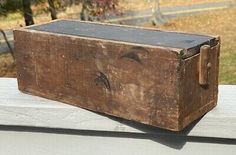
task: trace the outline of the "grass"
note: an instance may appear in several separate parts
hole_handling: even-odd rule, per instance
[[[159,29],[169,30],[174,31],[182,31],[186,32],[202,34],[219,35],[221,36],[222,44],[221,48],[220,65],[220,73],[219,77],[221,85],[222,84],[236,84],[236,32],[235,34],[236,26],[236,8],[230,8],[232,9],[227,9],[215,11],[213,11],[206,13],[187,17],[183,17],[169,21],[169,22],[163,25],[159,25],[158,28]],[[144,26],[153,27],[150,25],[146,25]]]
[[[146,10],[154,8],[155,3],[153,3],[157,0],[120,0],[118,9],[122,10],[124,12],[128,10]],[[10,13],[7,17],[1,16],[0,17],[0,28],[5,29],[10,29],[17,28],[23,26],[24,26],[24,20],[22,14],[18,12],[14,13]],[[228,1],[235,2],[235,0],[160,0],[160,7],[183,6],[196,4],[200,4],[214,2],[219,2]],[[48,7],[47,3],[39,5],[35,6],[32,6],[33,13],[35,24],[50,21],[50,14],[45,12],[46,11],[41,11]],[[80,18],[80,14],[81,6],[79,5],[75,5],[71,7],[69,7],[63,12],[58,12],[58,18],[81,19]]]
[[[220,61],[220,84],[236,84],[236,32],[235,34],[236,26],[236,11],[235,7],[230,9],[227,9],[207,12],[187,17],[183,17],[170,21],[166,24],[157,26],[158,29],[162,29],[174,31],[182,31],[186,32],[207,34],[216,35],[220,35],[222,40],[222,47]],[[10,54],[2,54],[0,57],[0,76],[14,77],[16,74],[14,65],[11,65],[13,61]],[[7,17],[7,19],[3,23],[1,18],[0,27],[3,28],[12,28],[18,25],[13,23],[23,24],[23,20],[20,17],[19,13],[15,13]],[[59,16],[61,18],[78,18],[74,14],[75,11],[79,12],[78,6],[74,6],[74,8],[68,8],[65,13],[60,13]],[[50,15],[45,16],[45,14],[38,14],[35,19],[36,23],[44,22],[50,20]],[[187,6],[186,0],[165,0],[161,1],[166,3],[172,1],[176,4],[182,4],[180,5],[186,4]],[[209,2],[214,0],[193,0],[190,2],[198,3]],[[134,1],[142,1],[140,0],[131,0],[130,3]],[[150,27],[151,24],[144,25]],[[128,1],[124,0],[122,1]]]
[[[228,1],[226,0],[160,0],[160,5],[163,6],[167,6],[165,7],[172,6],[188,5],[199,4],[208,3],[219,2]],[[230,1],[232,1],[233,3],[233,0]],[[228,0],[229,1],[231,0]]]
[[[22,14],[19,12],[14,12],[16,13],[11,13],[6,16],[0,16],[0,28],[3,29],[12,29],[21,27],[25,25],[24,19]],[[63,12],[58,12],[57,17],[58,15],[58,18],[78,19],[80,19],[80,6],[78,5],[74,5],[76,6],[69,7]],[[51,21],[51,18],[50,13],[47,12],[37,11],[39,9],[34,9],[33,12],[34,12],[33,17],[35,24]],[[34,8],[33,6],[32,9]]]
[[[12,56],[8,53],[4,54],[1,54],[0,57],[0,77],[16,77],[16,70],[15,66],[13,62],[14,62]]]
[[[155,5],[155,1],[157,0],[121,0],[120,6],[126,10],[137,10],[152,9]],[[164,7],[181,6],[186,6],[196,4],[210,3],[215,2],[219,2],[228,1],[226,0],[160,0],[160,7]],[[232,2],[235,0],[227,0]]]

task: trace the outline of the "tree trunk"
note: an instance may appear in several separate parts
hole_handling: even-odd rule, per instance
[[[161,12],[160,5],[160,0],[155,0],[155,4],[153,14],[154,18],[153,23],[153,25],[157,25],[159,23],[165,23],[166,21],[163,17]]]
[[[35,24],[34,23],[32,13],[31,4],[31,0],[22,0],[23,6],[23,12],[26,26],[31,25]]]
[[[57,15],[54,3],[54,0],[48,0],[49,8],[49,10],[51,14],[51,19],[53,20],[57,19]]]
[[[70,0],[70,6],[74,5],[75,4],[75,0]]]
[[[86,20],[85,15],[85,6],[86,5],[82,4],[82,8],[80,14],[80,18],[83,22],[84,21]]]

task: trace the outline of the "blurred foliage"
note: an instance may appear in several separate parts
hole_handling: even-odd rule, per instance
[[[4,15],[5,16],[9,13],[10,13],[18,11],[22,12],[23,10],[23,1],[25,0],[0,0],[0,15]],[[47,0],[30,0],[31,2],[31,4],[36,5],[36,6],[43,3],[47,3]],[[63,0],[54,0],[58,2],[57,3],[58,5],[56,6],[61,6],[61,1]]]
[[[30,25],[34,24],[33,16],[33,12],[31,8],[31,4],[32,5],[36,6],[40,4],[44,4],[48,3],[48,6],[46,6],[46,9],[42,9],[45,13],[45,11],[49,11],[51,14],[51,18],[54,19],[52,20],[57,19],[57,14],[56,9],[59,8],[63,8],[63,0],[1,0],[0,5],[0,15],[5,16],[6,16],[10,13],[15,12],[19,12],[24,16],[26,25]]]
[[[96,20],[100,21],[101,20],[106,19],[107,16],[112,15],[119,15],[123,13],[121,11],[117,9],[119,0],[80,0],[80,1],[82,4],[81,16],[81,20],[88,20],[92,21]]]
[[[6,16],[9,13],[15,12],[20,11],[18,12],[23,12],[23,0],[0,0],[0,15]],[[48,0],[31,0],[31,4],[37,5],[41,3],[44,3]]]
[[[17,11],[21,11],[22,9],[22,0],[1,0],[0,7],[0,15],[2,15],[6,16],[7,14],[8,13]]]
[[[64,11],[68,6],[75,5],[82,5],[81,14],[81,19],[84,20],[98,20],[105,19],[107,14],[121,14],[121,12],[117,10],[118,2],[120,0],[31,0],[31,4],[36,6],[40,4],[44,4],[47,3],[49,4],[47,8],[42,8],[43,12],[50,11],[51,13],[50,8],[50,2],[52,2],[56,10],[60,11]],[[23,13],[23,0],[0,0],[0,15],[2,15],[6,16],[8,13],[17,12],[17,11]]]

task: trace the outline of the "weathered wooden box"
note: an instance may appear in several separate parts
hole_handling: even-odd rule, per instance
[[[203,115],[214,107],[217,103],[218,83],[218,74],[220,43],[219,38],[217,37],[171,32],[167,32],[150,29],[146,29],[113,25],[64,20],[58,20],[45,24],[37,25],[20,29],[14,31],[18,83],[20,91],[60,101],[95,111],[136,121],[166,129],[177,131],[181,130],[190,123]]]

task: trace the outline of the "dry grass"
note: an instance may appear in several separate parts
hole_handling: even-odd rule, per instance
[[[160,0],[160,5],[163,6],[181,6],[186,5],[201,4],[206,3],[219,2],[228,1],[226,0]]]
[[[152,9],[155,5],[155,1],[157,0],[121,0],[120,6],[125,10],[141,10]],[[196,4],[200,4],[216,2],[231,1],[233,2],[235,0],[160,0],[160,6],[163,7],[183,6],[193,5]]]
[[[15,65],[14,65],[12,56],[8,53],[6,54],[1,54],[0,57],[0,77],[16,77],[16,72]]]
[[[21,27],[25,25],[24,19],[21,13],[19,12],[14,12],[16,13],[11,13],[7,16],[6,17],[2,16],[0,16],[0,28],[5,29],[12,29]],[[58,18],[78,19],[80,18],[80,11],[81,7],[78,5],[74,5],[76,6],[69,7],[63,12],[58,12]],[[43,11],[38,11],[38,8],[33,7],[34,10],[32,11],[34,12],[33,16],[35,24],[51,21],[51,18],[50,13],[42,12]]]
[[[119,9],[123,11],[123,12],[129,10],[135,11],[140,10],[145,10],[152,9],[154,6],[154,2],[157,0],[120,0],[119,7]],[[10,29],[17,28],[21,26],[24,26],[24,20],[22,15],[18,12],[16,13],[12,13],[10,14],[6,17],[1,17],[0,15],[0,28],[5,29]],[[188,5],[199,4],[213,2],[232,1],[232,2],[236,0],[160,0],[160,3],[161,7],[166,7]],[[32,9],[34,13],[34,20],[36,24],[39,23],[46,22],[51,20],[50,15],[49,13],[46,13],[42,11],[44,8],[44,11],[47,6],[47,4],[41,4],[43,5],[33,6],[32,5]],[[81,6],[77,5],[74,6],[70,7],[69,7],[63,12],[59,12],[58,14],[58,18],[80,19],[80,14]]]
[[[208,34],[215,35],[220,35],[222,39],[222,45],[220,67],[220,84],[236,84],[236,32],[235,34],[236,26],[236,8],[231,9],[227,9],[215,11],[208,12],[206,13],[188,17],[184,17],[173,20],[168,23],[164,25],[158,26],[158,28],[163,29],[177,31],[183,31],[188,32]],[[14,66],[11,66],[12,60],[11,56],[9,54],[5,55],[0,55],[0,76],[15,76]],[[8,28],[15,27],[14,22],[19,24],[23,24],[23,20],[21,18],[19,22],[17,13],[12,18],[12,20],[0,22],[0,27],[6,25],[4,26]],[[60,13],[58,17],[68,18],[66,17],[75,18],[74,14],[75,10],[79,10],[78,6],[74,6],[76,7],[67,9],[66,13]],[[44,22],[50,20],[50,15],[45,16],[45,14],[40,14],[35,19],[36,23]],[[175,0],[176,3],[180,4],[187,0]],[[199,3],[204,1],[202,0],[191,0]],[[204,2],[208,1],[214,1],[212,0],[205,0]],[[174,0],[165,0],[168,1],[174,1]],[[144,25],[147,26],[152,26],[150,25]],[[140,1],[142,0],[135,0]]]
[[[188,17],[184,17],[173,20],[168,23],[164,25],[158,26],[159,29],[162,29],[174,31],[180,31],[196,33],[204,34],[219,35],[220,35],[222,40],[222,44],[220,62],[220,83],[223,84],[236,84],[236,32],[235,34],[236,26],[236,8],[231,8],[233,9],[226,9],[218,11],[214,11],[198,15]]]

